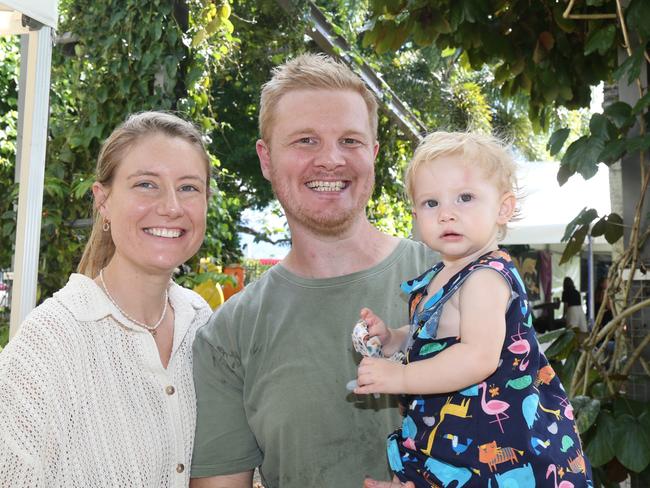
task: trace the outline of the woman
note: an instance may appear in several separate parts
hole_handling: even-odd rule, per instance
[[[196,329],[208,320],[210,309],[200,296],[171,282],[173,270],[197,252],[204,238],[209,180],[209,159],[197,130],[189,123],[169,113],[146,112],[130,116],[105,142],[98,157],[97,180],[92,187],[95,203],[95,223],[76,275],[71,275],[67,285],[29,314],[19,332],[0,355],[0,486],[95,487],[187,487],[195,424],[195,400],[191,361],[191,347]]]
[[[563,318],[565,321],[567,327],[577,327],[580,331],[587,332],[586,317],[581,304],[581,299],[579,291],[575,287],[571,277],[565,277],[563,283],[563,290],[561,300],[563,304]]]

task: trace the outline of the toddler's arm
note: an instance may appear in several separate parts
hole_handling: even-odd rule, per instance
[[[460,331],[461,341],[444,350],[432,358],[409,363],[405,365],[378,358],[364,358],[359,365],[357,382],[359,386],[354,391],[359,394],[377,393],[434,394],[458,391],[482,381],[496,370],[505,337],[505,316],[510,296],[510,289],[503,278],[495,271],[482,269],[474,272],[469,276],[458,292],[460,305]]]
[[[392,329],[386,326],[382,319],[375,315],[371,309],[367,308],[361,308],[360,317],[364,320],[367,325],[369,337],[376,337],[382,342],[382,352],[385,357],[389,357],[402,348],[403,344],[405,343],[409,328],[408,324],[397,329]]]

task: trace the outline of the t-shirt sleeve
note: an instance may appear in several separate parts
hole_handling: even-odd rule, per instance
[[[191,473],[191,477],[204,477],[237,473],[251,470],[262,463],[262,454],[247,421],[243,398],[244,378],[240,355],[234,339],[229,332],[233,325],[229,307],[224,305],[213,316],[208,323],[197,332],[193,347],[193,358],[194,377],[197,399],[197,416],[196,431]]]

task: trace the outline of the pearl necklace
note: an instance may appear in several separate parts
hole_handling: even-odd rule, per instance
[[[133,318],[126,313],[117,303],[110,293],[104,280],[103,274],[104,268],[100,269],[99,277],[104,291],[111,302],[119,311],[126,318],[133,323],[147,330],[154,336],[156,335],[156,330],[162,322],[166,314],[168,305],[169,298],[168,289],[165,289],[165,297],[163,310],[161,316],[155,324],[150,326]]]

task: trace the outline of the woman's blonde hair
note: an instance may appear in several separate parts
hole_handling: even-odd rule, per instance
[[[328,90],[349,90],[358,93],[363,99],[367,107],[371,132],[375,139],[378,125],[377,104],[375,96],[368,88],[360,77],[343,64],[324,54],[302,54],[273,69],[271,79],[263,85],[261,93],[259,115],[259,127],[261,138],[268,143],[275,110],[280,98],[289,92],[299,90],[323,89]]]
[[[419,168],[432,163],[438,158],[453,155],[458,157],[462,164],[481,168],[489,178],[495,182],[497,187],[501,193],[510,192],[517,196],[519,192],[516,175],[517,166],[512,153],[505,142],[492,135],[470,132],[452,132],[438,131],[427,135],[420,143],[416,149],[412,159],[406,169],[404,178],[407,197],[414,203],[414,189],[416,182],[416,175]],[[505,236],[507,226],[500,226],[500,238]],[[516,220],[520,217],[518,207],[510,221]]]
[[[138,141],[147,136],[158,134],[179,138],[184,140],[196,148],[205,164],[206,172],[206,188],[209,189],[210,171],[210,160],[204,145],[201,132],[191,123],[169,112],[155,111],[146,111],[130,115],[120,126],[115,129],[102,145],[98,157],[96,168],[96,181],[102,184],[105,188],[110,188],[116,171],[126,154]],[[115,246],[110,231],[103,231],[103,220],[98,208],[99,202],[95,202],[93,210],[93,225],[90,237],[86,245],[80,262],[77,271],[91,278],[95,278],[101,269],[107,265],[115,253]]]

